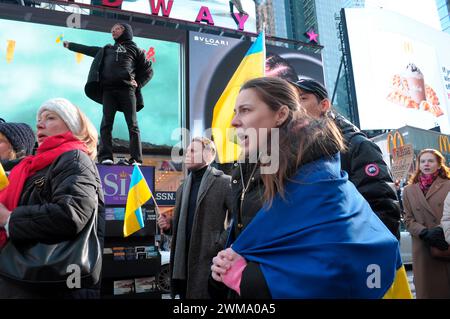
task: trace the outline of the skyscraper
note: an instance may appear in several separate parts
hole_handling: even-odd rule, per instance
[[[319,44],[323,46],[322,55],[324,66],[325,82],[331,98],[336,86],[336,95],[333,102],[340,113],[347,116],[350,115],[347,94],[345,87],[343,77],[343,68],[338,80],[338,73],[341,61],[342,53],[340,49],[340,40],[338,32],[338,19],[340,15],[340,9],[343,7],[364,7],[365,0],[285,0],[286,8],[290,9],[290,12],[286,12],[287,17],[286,21],[291,25],[288,28],[288,37],[302,41],[308,41],[305,33],[312,29],[319,34],[318,38]],[[339,87],[335,84],[338,83]]]
[[[448,0],[436,0],[437,9],[442,29],[442,31],[449,33],[450,33],[450,1]]]
[[[287,30],[286,11],[285,2],[283,1],[275,0],[277,1],[272,0],[272,4],[274,20],[275,24],[275,34],[277,37],[286,38],[288,37]]]
[[[342,8],[364,8],[365,6],[365,0],[343,0],[342,6],[344,7]]]
[[[304,9],[302,1],[297,1],[285,0],[286,14],[287,29],[288,37],[294,39],[300,40],[305,29]]]
[[[331,95],[335,87],[342,54],[340,50],[340,41],[336,24],[335,16],[339,14],[342,5],[340,1],[326,0],[315,0],[317,23],[317,27],[316,31],[319,35],[319,43],[325,47],[322,51],[322,55],[325,71],[325,83]]]
[[[256,13],[257,25],[257,31],[260,32],[264,29],[267,36],[274,36],[282,38],[288,38],[288,26],[291,27],[287,21],[288,16],[286,14],[290,9],[285,7],[285,1],[267,0],[255,0]]]
[[[257,31],[260,32],[264,30],[267,36],[276,36],[275,24],[273,10],[272,0],[255,0],[256,15],[257,25]]]

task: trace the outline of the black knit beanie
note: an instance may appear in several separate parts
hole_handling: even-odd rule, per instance
[[[32,155],[35,144],[36,139],[33,131],[30,126],[24,123],[0,122],[0,132],[7,138],[11,145],[14,151],[17,153],[23,151],[26,153],[23,155]]]

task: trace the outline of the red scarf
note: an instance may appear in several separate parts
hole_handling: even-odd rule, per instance
[[[419,186],[422,191],[424,195],[426,194],[433,183],[437,177],[439,172],[437,170],[435,173],[431,174],[421,174],[419,177]]]
[[[25,157],[20,163],[13,168],[9,176],[10,183],[4,190],[0,191],[0,201],[8,210],[13,211],[17,206],[21,197],[23,188],[27,179],[51,164],[61,155],[66,152],[78,149],[86,153],[88,152],[86,145],[78,139],[69,131],[63,134],[47,137],[38,148],[36,154]],[[4,229],[0,229],[0,247],[2,247],[6,241],[6,233]]]

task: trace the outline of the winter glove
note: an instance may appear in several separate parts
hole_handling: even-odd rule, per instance
[[[433,227],[435,228],[425,229],[420,232],[419,237],[421,239],[430,246],[433,246],[441,250],[447,250],[449,246],[445,239],[444,233],[442,228],[440,227]]]

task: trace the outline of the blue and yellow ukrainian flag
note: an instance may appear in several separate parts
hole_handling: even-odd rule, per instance
[[[2,165],[0,163],[0,191],[7,187],[9,185],[9,181],[7,176],[4,170]]]
[[[141,171],[137,165],[135,165],[132,174],[128,194],[126,205],[125,213],[124,226],[123,230],[124,234],[124,238],[128,236],[144,227],[144,223],[142,215],[141,206],[145,204],[152,196],[151,191]]]
[[[412,298],[406,274],[401,259],[398,241],[372,210],[367,202],[348,179],[348,174],[341,170],[339,154],[330,158],[324,158],[302,165],[296,174],[285,185],[285,199],[279,195],[275,196],[271,207],[264,206],[234,241],[231,234],[229,242],[233,250],[247,260],[259,264],[273,299],[382,299],[408,299]]]
[[[58,43],[62,42],[64,37],[63,34],[60,34],[56,39],[56,43]]]
[[[394,280],[388,291],[387,291],[383,297],[383,299],[413,299],[413,297],[410,289],[406,271],[404,266],[402,263],[400,255],[400,251],[398,249],[397,258],[397,270],[395,275]]]
[[[242,85],[246,82],[252,79],[264,76],[265,72],[265,39],[264,32],[261,32],[248,51],[233,75],[219,99],[214,108],[213,118],[211,127],[220,163],[234,162],[240,154],[240,150],[239,146],[228,138],[230,132],[232,119],[234,114],[233,112],[237,96]]]

